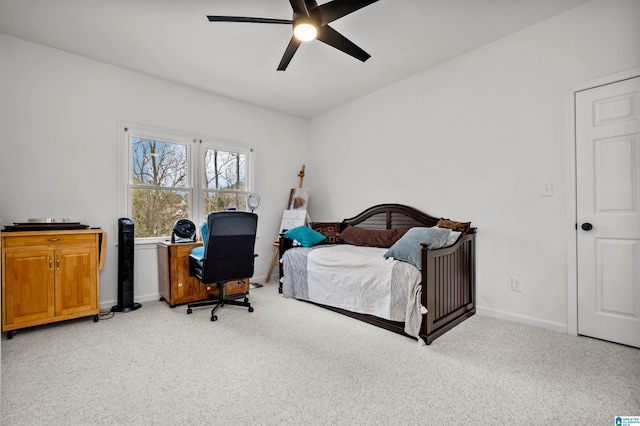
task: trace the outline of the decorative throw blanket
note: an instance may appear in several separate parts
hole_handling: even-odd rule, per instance
[[[284,276],[282,280],[284,296],[340,308],[354,312],[370,314],[389,320],[404,322],[406,333],[419,339],[419,333],[422,321],[421,291],[420,287],[421,273],[415,266],[405,262],[383,259],[384,249],[346,245],[322,245],[309,248],[295,248],[286,251],[282,259]]]

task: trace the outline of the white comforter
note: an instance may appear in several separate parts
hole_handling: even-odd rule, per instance
[[[404,322],[406,333],[419,339],[419,333],[422,322],[421,289],[420,291],[421,273],[415,266],[405,262],[384,259],[383,255],[387,249],[363,247],[340,244],[338,245],[323,245],[312,248],[296,248],[288,250],[282,258],[284,276],[283,281],[283,295],[339,308],[355,312],[374,315],[388,320]]]
[[[393,266],[398,260],[387,260],[383,256],[387,249],[368,247],[360,247],[345,244],[336,246],[329,250],[317,250],[310,252],[307,258],[307,279],[309,298],[315,302],[365,314],[369,314],[389,319],[391,307],[391,279]]]

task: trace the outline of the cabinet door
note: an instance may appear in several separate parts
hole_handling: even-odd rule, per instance
[[[78,312],[83,312],[97,309],[97,261],[95,248],[71,248],[67,249],[60,249],[55,251],[55,315],[71,315]]]
[[[174,303],[179,304],[207,298],[208,294],[206,288],[208,287],[199,282],[196,278],[189,276],[189,261],[188,252],[182,247],[174,247],[171,263],[171,271],[173,290],[175,290],[173,297]]]
[[[238,280],[227,282],[225,285],[225,291],[226,295],[233,295],[238,294],[249,293],[250,287],[250,279],[246,279],[241,281],[236,281]],[[216,288],[216,295],[218,292]]]
[[[14,252],[5,250],[5,257],[4,272],[5,276],[3,300],[3,313],[5,317],[5,325],[17,324],[49,318],[54,316],[54,252],[50,250],[38,250],[27,252]]]

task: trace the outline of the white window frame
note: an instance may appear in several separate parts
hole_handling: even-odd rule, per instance
[[[119,170],[118,186],[119,190],[118,209],[120,216],[130,218],[132,214],[131,191],[133,186],[131,180],[131,169],[133,152],[131,138],[136,137],[180,144],[187,146],[187,159],[189,171],[189,185],[184,188],[184,192],[189,192],[189,198],[190,202],[188,219],[194,222],[199,229],[204,213],[204,155],[205,149],[213,149],[244,154],[246,159],[246,191],[229,191],[248,195],[256,191],[255,179],[256,161],[256,149],[250,145],[208,137],[190,135],[185,133],[132,123],[122,122],[118,126]],[[156,244],[161,241],[166,241],[168,236],[157,237],[135,238],[135,244]]]

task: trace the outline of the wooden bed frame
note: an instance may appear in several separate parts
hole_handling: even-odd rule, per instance
[[[423,316],[420,337],[428,344],[469,317],[475,314],[476,289],[475,284],[475,240],[476,228],[472,228],[469,232],[463,236],[452,246],[436,250],[430,250],[424,245],[422,251],[422,304],[429,311]],[[342,221],[340,225],[341,231],[350,225],[368,229],[407,229],[417,226],[435,226],[439,219],[411,207],[399,204],[380,204],[367,209],[356,216]],[[370,315],[356,313],[338,308],[317,304],[323,307],[406,336],[404,329],[404,322],[391,321]],[[286,250],[292,247],[292,241],[281,234],[279,242],[280,259]],[[280,266],[280,277],[284,276],[281,264]]]

